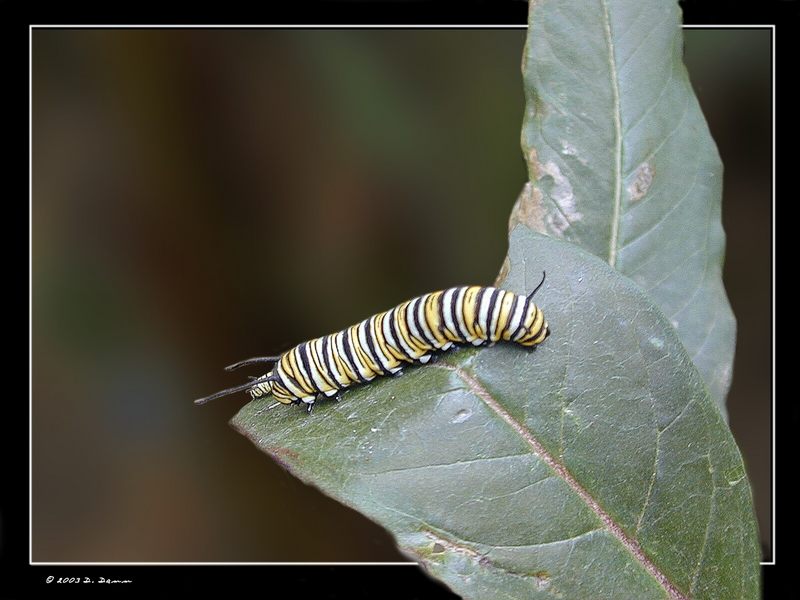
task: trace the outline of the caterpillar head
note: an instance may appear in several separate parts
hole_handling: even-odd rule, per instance
[[[251,397],[254,399],[269,394],[279,403],[286,405],[299,402],[297,398],[284,384],[281,379],[271,372],[266,375],[267,379],[259,378],[258,385],[250,390]]]
[[[273,395],[276,400],[284,404],[289,404],[292,400],[286,400],[280,392],[279,387],[272,377],[272,372],[262,376],[252,382],[252,387],[247,391],[253,400],[269,395]]]

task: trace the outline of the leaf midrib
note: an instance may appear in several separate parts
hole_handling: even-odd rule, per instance
[[[481,382],[462,368],[457,366],[439,364],[430,366],[453,372],[466,383],[470,390],[518,434],[538,457],[559,477],[570,487],[603,524],[607,531],[617,539],[630,553],[639,564],[659,583],[672,600],[689,600],[646,555],[636,539],[628,535],[623,529],[600,505],[594,498],[575,478],[542,444],[525,425],[516,420],[488,390],[483,386]]]
[[[600,0],[603,10],[603,22],[608,50],[608,60],[612,91],[613,105],[613,118],[615,137],[614,160],[614,174],[613,210],[609,245],[608,262],[612,267],[616,268],[619,239],[622,193],[622,141],[619,86],[615,52],[608,9],[607,0]]]

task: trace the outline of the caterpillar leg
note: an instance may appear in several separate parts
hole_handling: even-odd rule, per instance
[[[428,364],[434,364],[438,362],[439,360],[445,356],[444,352],[438,352],[430,355],[429,354],[429,359]]]
[[[304,397],[299,400],[298,404],[305,404],[306,409],[309,414],[312,412],[315,402],[315,397]]]
[[[324,398],[327,398],[335,402],[339,402],[342,389],[332,389],[334,390],[329,390],[322,393],[317,396],[317,402]]]

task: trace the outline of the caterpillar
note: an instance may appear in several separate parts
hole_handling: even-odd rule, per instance
[[[248,391],[253,400],[270,394],[277,402],[272,406],[305,403],[310,414],[316,400],[322,397],[338,396],[340,391],[353,385],[368,382],[376,377],[396,374],[408,363],[428,363],[434,351],[446,351],[461,344],[492,345],[499,341],[512,342],[528,347],[536,346],[549,336],[550,330],[541,310],[532,302],[532,298],[544,282],[544,277],[529,296],[521,295],[493,287],[463,286],[430,293],[409,300],[388,311],[382,312],[344,330],[302,343],[278,356],[249,358],[227,366],[227,371],[262,362],[275,364],[273,369],[260,377],[253,377],[250,382],[195,400],[198,405],[239,391]]]

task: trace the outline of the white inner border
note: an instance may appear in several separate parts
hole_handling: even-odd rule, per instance
[[[32,61],[33,57],[32,38],[34,29],[235,29],[243,28],[250,29],[527,29],[527,25],[68,25],[56,25],[42,24],[29,26],[29,309],[30,313],[29,328],[29,565],[116,565],[127,566],[190,565],[322,565],[326,566],[373,565],[417,566],[417,562],[33,562],[32,557],[32,424],[32,322],[33,318],[32,295],[32,264],[33,242],[32,199],[33,195],[32,172],[33,143],[32,138]],[[772,508],[771,537],[772,561],[759,563],[773,567],[776,563],[776,547],[775,464],[776,460],[775,397],[775,102],[776,25],[682,25],[682,29],[771,29],[772,155],[772,365],[772,446],[771,450]]]

